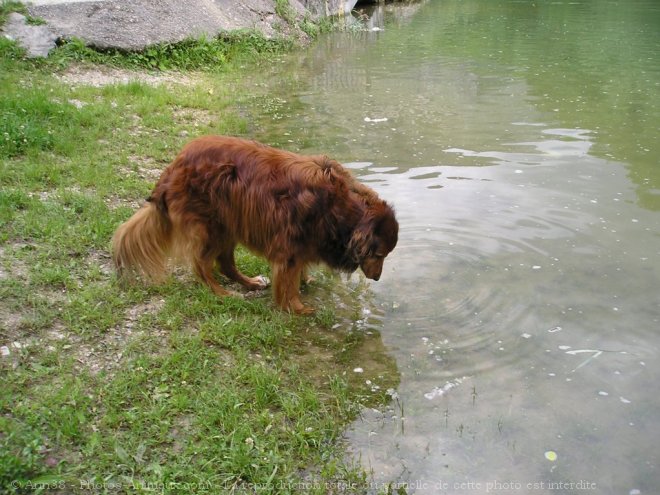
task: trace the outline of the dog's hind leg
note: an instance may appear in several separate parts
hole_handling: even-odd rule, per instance
[[[300,298],[300,282],[304,264],[290,258],[287,262],[272,262],[273,286],[274,296],[276,304],[286,311],[290,311],[299,314],[314,314],[314,309],[303,304]]]
[[[207,285],[217,295],[221,297],[230,295],[237,296],[239,295],[224,289],[216,279],[213,273],[214,266],[219,250],[213,243],[209,241],[206,228],[200,225],[196,227],[188,229],[187,249],[189,249],[188,256],[190,256],[193,270],[200,280]]]
[[[248,277],[239,271],[235,263],[234,253],[235,245],[231,245],[229,246],[224,246],[220,255],[216,258],[220,264],[221,272],[230,279],[239,283],[249,290],[260,290],[266,288],[268,284],[267,280],[264,276]]]
[[[238,295],[223,288],[214,277],[213,272],[215,257],[213,256],[205,256],[201,257],[195,257],[193,261],[193,268],[197,276],[217,295],[222,297],[230,295]]]

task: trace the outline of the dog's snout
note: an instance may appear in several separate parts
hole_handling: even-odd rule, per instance
[[[382,271],[383,265],[382,259],[366,259],[361,265],[362,270],[366,277],[372,280],[377,281],[380,279]]]

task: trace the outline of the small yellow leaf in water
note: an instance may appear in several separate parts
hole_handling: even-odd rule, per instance
[[[548,451],[546,452],[545,453],[545,458],[550,461],[553,462],[557,460],[557,456],[556,452],[552,451]]]

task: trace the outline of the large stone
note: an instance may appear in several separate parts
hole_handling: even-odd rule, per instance
[[[88,45],[99,48],[115,48],[127,50],[142,50],[151,45],[163,43],[176,43],[187,38],[214,37],[223,32],[244,29],[256,30],[268,37],[282,36],[290,38],[305,38],[304,33],[294,25],[308,15],[314,19],[325,16],[348,14],[358,0],[288,0],[284,15],[276,9],[277,0],[64,0],[33,0],[25,3],[31,16],[46,21],[46,26],[27,25],[23,16],[12,14],[5,28],[6,34],[28,48],[30,56],[45,56],[58,38],[68,39],[78,38]]]
[[[141,50],[153,44],[178,42],[185,39],[203,36],[213,37],[224,31],[243,29],[256,29],[270,38],[279,34],[290,35],[291,25],[277,14],[275,0],[112,0],[78,1],[37,0],[27,6],[31,15],[45,20],[54,32],[61,38],[79,38],[89,45],[100,48],[116,48],[128,50]],[[302,17],[306,10],[298,0],[288,0],[294,16]]]
[[[46,57],[51,49],[55,47],[55,43],[58,37],[47,25],[36,25],[28,23],[26,17],[18,13],[9,13],[8,19],[3,27],[2,32],[4,36],[10,39],[15,40],[18,44],[26,49],[28,57]]]

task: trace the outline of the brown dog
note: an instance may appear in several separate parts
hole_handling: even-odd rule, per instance
[[[250,290],[261,289],[267,285],[263,277],[248,278],[235,267],[234,251],[238,243],[267,259],[271,267],[275,303],[285,310],[306,314],[314,311],[301,303],[299,286],[306,265],[322,262],[335,269],[351,273],[359,267],[369,279],[380,279],[384,259],[394,248],[398,239],[398,225],[391,207],[371,189],[360,183],[338,163],[323,156],[304,156],[235,137],[207,136],[191,141],[163,172],[146,204],[115,232],[112,242],[114,263],[120,275],[130,272],[139,273],[152,280],[160,280],[166,272],[166,262],[170,256],[190,262],[198,276],[219,296],[232,294],[220,286],[212,272],[217,260],[223,274]]]

